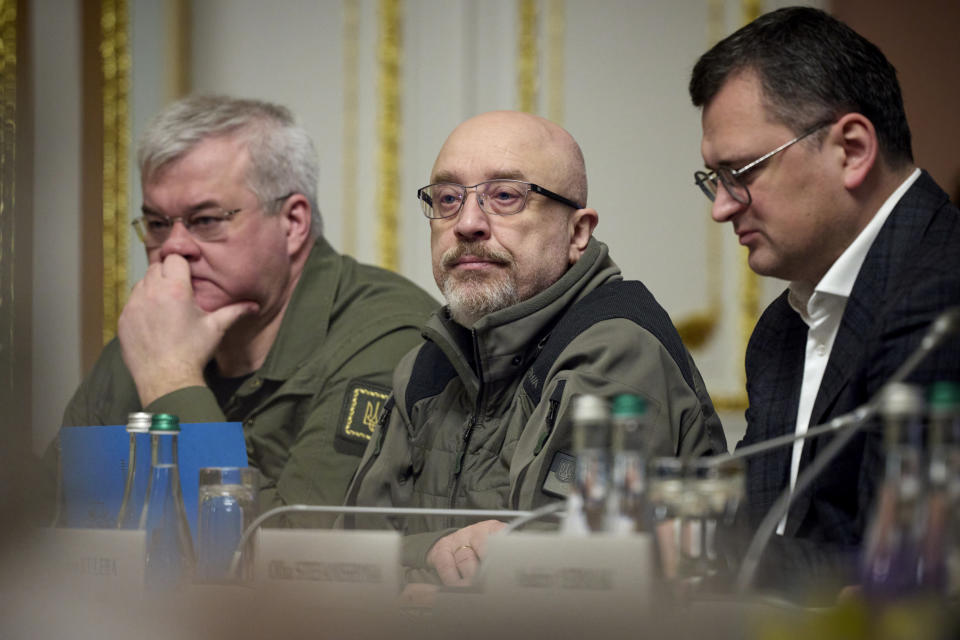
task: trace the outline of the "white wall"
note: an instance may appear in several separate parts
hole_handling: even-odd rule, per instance
[[[584,149],[590,182],[589,204],[601,213],[596,235],[608,244],[627,277],[642,279],[676,321],[705,308],[709,284],[708,237],[719,234],[724,307],[717,335],[705,349],[693,352],[712,393],[730,394],[741,390],[742,342],[736,306],[740,285],[740,251],[732,233],[709,222],[707,202],[693,184],[692,172],[699,167],[699,114],[689,103],[686,86],[693,63],[708,46],[707,0],[566,0],[564,122]],[[192,3],[193,90],[263,98],[288,105],[314,137],[320,154],[319,200],[329,241],[365,261],[378,262],[376,239],[377,0],[358,0],[360,36],[356,43],[344,41],[344,2],[308,0],[203,0]],[[448,132],[463,119],[485,110],[517,108],[515,71],[517,7],[515,0],[405,0],[403,33],[400,222],[400,271],[435,293],[429,261],[428,228],[415,201],[415,190],[427,182],[434,158]],[[34,388],[35,431],[40,442],[55,430],[64,404],[80,379],[77,286],[79,203],[79,56],[77,7],[51,0],[37,0],[33,14],[37,94],[36,226]],[[131,139],[135,141],[149,118],[170,98],[164,92],[169,37],[163,3],[130,0],[133,56]],[[344,248],[343,179],[344,125],[351,114],[357,122],[357,244]],[[547,115],[547,96],[552,89],[546,77],[548,1],[540,0],[541,114]],[[137,240],[131,240],[131,280],[141,277],[145,267]],[[354,114],[344,113],[344,88],[355,81],[360,104]],[[131,216],[139,215],[139,184],[131,149]],[[726,0],[727,34],[739,25],[740,1]],[[344,75],[344,47],[356,46],[359,73]],[[782,283],[764,282],[764,301],[782,288]],[[724,422],[736,432],[740,416],[729,416]],[[50,216],[56,216],[57,234],[49,234]]]

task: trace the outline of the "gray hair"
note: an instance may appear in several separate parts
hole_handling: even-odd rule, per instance
[[[283,106],[262,101],[218,95],[197,95],[182,99],[168,106],[153,119],[140,139],[138,154],[138,164],[142,178],[147,181],[166,165],[181,158],[206,139],[223,136],[235,136],[245,143],[250,156],[250,167],[247,178],[248,186],[258,198],[268,214],[274,214],[279,210],[277,199],[288,194],[300,193],[308,199],[312,211],[311,233],[314,238],[322,235],[322,220],[317,201],[318,160],[315,145],[307,132],[296,124],[291,111]]]

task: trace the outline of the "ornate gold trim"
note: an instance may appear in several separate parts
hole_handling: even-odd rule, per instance
[[[188,95],[192,83],[191,70],[192,46],[191,39],[192,29],[190,0],[167,0],[166,20],[167,19],[166,31],[169,36],[169,41],[165,53],[166,63],[165,86],[167,96],[175,99]]]
[[[749,340],[759,316],[760,278],[749,268],[747,252],[740,251],[738,255],[738,266],[740,285],[738,293],[738,319],[741,355],[737,366],[740,391],[728,394],[711,394],[715,408],[720,411],[743,411],[750,405],[745,390],[745,373],[743,362]],[[693,313],[677,322],[678,329],[684,342],[691,348],[700,347],[708,341],[714,332],[723,308],[721,292],[723,287],[720,275],[723,271],[723,254],[718,225],[708,220],[707,270],[709,303],[706,310]],[[711,47],[726,34],[725,15],[725,0],[709,0],[707,5],[709,38]],[[741,0],[741,14],[744,25],[757,18],[763,11],[763,0]]]
[[[539,86],[538,69],[538,56],[537,27],[539,8],[536,0],[518,0],[517,9],[518,13],[517,52],[516,62],[517,84],[517,98],[518,110],[531,113],[535,113],[537,109]]]
[[[17,388],[15,345],[16,333],[15,260],[14,214],[16,199],[17,125],[17,8],[15,0],[0,0],[0,363],[2,367],[0,374],[0,397],[9,410],[13,409],[5,404],[14,401]]]
[[[102,339],[105,344],[115,335],[117,320],[125,302],[127,292],[128,228],[127,156],[129,144],[129,111],[128,98],[130,82],[129,19],[127,0],[101,0],[101,47],[103,141],[102,230],[103,252],[103,310]]]
[[[358,87],[360,20],[359,0],[344,0],[343,9],[343,105],[342,140],[342,201],[340,217],[342,221],[342,251],[347,254],[356,255],[357,243],[357,205],[358,129],[359,91]]]
[[[741,8],[742,24],[745,25],[757,19],[763,12],[764,4],[764,0],[741,0]]]
[[[547,117],[551,120],[562,125],[565,115],[565,68],[566,0],[548,0],[547,11],[547,48],[546,73],[549,87],[547,101]]]
[[[393,270],[398,269],[398,225],[399,159],[401,115],[400,86],[400,65],[402,54],[402,11],[401,0],[379,0],[378,43],[378,164],[379,168],[378,189],[378,242],[381,267]]]

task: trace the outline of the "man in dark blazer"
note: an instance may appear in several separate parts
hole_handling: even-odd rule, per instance
[[[696,173],[696,182],[713,203],[712,218],[730,222],[756,273],[790,281],[788,289],[767,308],[755,328],[746,355],[748,406],[746,435],[738,447],[787,433],[799,433],[868,402],[916,347],[938,313],[960,303],[960,213],[930,176],[915,166],[896,72],[877,47],[826,13],[810,8],[789,8],[766,14],[716,45],[696,62],[689,87],[693,103],[702,109],[702,153],[707,169]],[[805,578],[849,584],[857,581],[857,564],[882,467],[883,453],[878,430],[869,427],[856,435],[807,491],[795,495],[788,516],[781,521],[760,573],[765,584],[806,584]],[[832,438],[824,436],[749,458],[747,468],[747,503],[741,515],[751,533],[780,495]],[[939,379],[960,379],[960,344],[953,339],[926,359],[908,381],[924,385]]]

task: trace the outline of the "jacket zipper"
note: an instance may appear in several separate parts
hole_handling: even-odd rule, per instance
[[[462,469],[471,435],[478,422],[478,418],[481,414],[485,385],[476,332],[471,330],[473,342],[474,358],[478,380],[478,392],[474,411],[469,420],[461,440],[453,475],[453,484],[450,496],[449,509],[456,508],[457,493],[459,489]],[[452,521],[449,526],[453,526]]]

